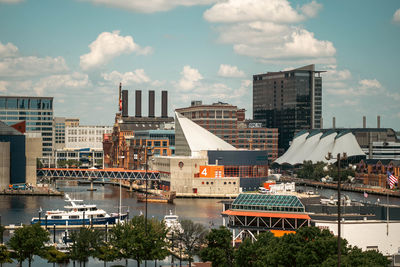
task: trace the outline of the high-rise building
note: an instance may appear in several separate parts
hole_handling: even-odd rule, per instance
[[[53,151],[53,97],[41,97],[19,96],[0,96],[0,120],[8,125],[12,125],[22,121],[26,121],[26,133],[40,133],[42,138],[42,156],[46,159],[51,159]]]
[[[317,129],[321,128],[322,104],[322,78],[320,75],[321,71],[315,71],[315,65],[309,65],[303,67],[291,70],[253,75],[253,119],[262,123],[264,127],[271,128],[278,128],[279,134],[279,147],[281,154],[289,147],[289,143],[297,132],[301,130]]]

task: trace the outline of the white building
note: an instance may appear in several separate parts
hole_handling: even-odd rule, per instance
[[[375,220],[361,220],[349,221],[351,220],[341,222],[341,237],[347,240],[350,245],[358,247],[363,250],[377,250],[384,255],[394,255],[400,251],[400,221],[390,221],[389,224],[385,221]],[[315,221],[315,226],[322,228],[329,229],[336,236],[338,228],[336,221]]]
[[[65,132],[65,148],[74,148],[78,149],[83,148],[100,149],[104,148],[102,143],[103,139],[103,134],[112,132],[112,126],[84,126],[80,125],[76,127],[66,127]]]

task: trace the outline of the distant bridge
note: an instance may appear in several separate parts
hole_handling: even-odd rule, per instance
[[[76,179],[111,179],[142,180],[146,180],[146,175],[148,180],[160,180],[160,172],[151,170],[146,171],[144,170],[127,170],[120,168],[94,169],[63,168],[43,168],[41,169],[37,169],[37,177],[57,178]]]

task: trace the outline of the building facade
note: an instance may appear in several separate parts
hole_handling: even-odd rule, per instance
[[[88,126],[78,125],[80,126],[65,127],[65,148],[72,148],[79,149],[84,148],[99,149],[103,149],[103,135],[105,134],[112,133],[112,126]]]
[[[278,72],[271,72],[253,75],[253,119],[262,123],[264,127],[271,128],[278,128],[279,134],[279,148],[281,153],[288,149],[289,143],[297,132],[301,130],[317,129],[321,128],[322,108],[322,78],[320,75],[321,71],[316,71],[314,65],[309,65],[303,67],[291,70]]]
[[[204,128],[233,146],[240,149],[255,150],[268,150],[269,160],[275,160],[278,155],[278,130],[275,128],[263,128],[261,123],[256,123],[245,120],[245,109],[239,109],[235,106],[225,103],[218,102],[211,105],[203,105],[201,101],[192,101],[191,106],[190,107],[177,109],[176,111]]]
[[[201,101],[192,101],[191,106],[186,108],[175,109],[176,111],[204,128],[217,136],[233,146],[237,146],[237,132],[238,118],[237,116],[238,110],[237,106],[235,106],[225,103],[220,102],[209,105],[203,105]]]
[[[53,97],[6,96],[0,96],[0,120],[4,122],[8,125],[12,125],[22,121],[26,121],[26,132],[33,132],[40,133],[42,138],[42,157],[46,159],[51,159],[53,155]]]

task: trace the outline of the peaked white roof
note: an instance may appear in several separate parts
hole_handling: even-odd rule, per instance
[[[346,153],[348,157],[365,155],[358,143],[354,135],[348,131],[344,131],[337,134],[336,132],[328,132],[324,133],[316,131],[312,131],[311,133],[306,132],[304,133],[300,133],[293,139],[292,144],[284,155],[278,158],[274,163],[283,164],[288,164],[292,165],[301,164],[306,160],[309,160],[315,163],[319,161],[328,162],[325,158],[325,157],[330,151],[335,158],[338,153]],[[332,158],[329,162],[334,162],[337,160]]]
[[[185,139],[191,151],[192,155],[197,152],[203,151],[214,150],[236,150],[236,148],[207,130],[197,124],[191,120],[185,117],[181,113],[175,112],[176,119],[180,126],[182,130]]]
[[[279,164],[287,163],[291,157],[294,157],[298,150],[305,142],[308,135],[308,132],[304,131],[297,134],[293,140],[291,145],[284,155],[283,155],[276,160],[274,161]]]
[[[294,165],[300,163],[298,162],[303,163],[303,162],[308,156],[311,153],[316,149],[318,149],[318,144],[323,133],[319,132],[312,132],[307,136],[305,141],[301,147],[294,153],[292,155],[287,161],[288,164]]]
[[[318,149],[314,149],[314,151],[304,159],[308,161],[316,162],[321,161],[321,159],[325,159],[325,157],[328,153],[332,151],[333,149],[335,138],[337,135],[337,133],[332,131],[333,132],[328,132],[322,135],[319,142],[318,147]]]

